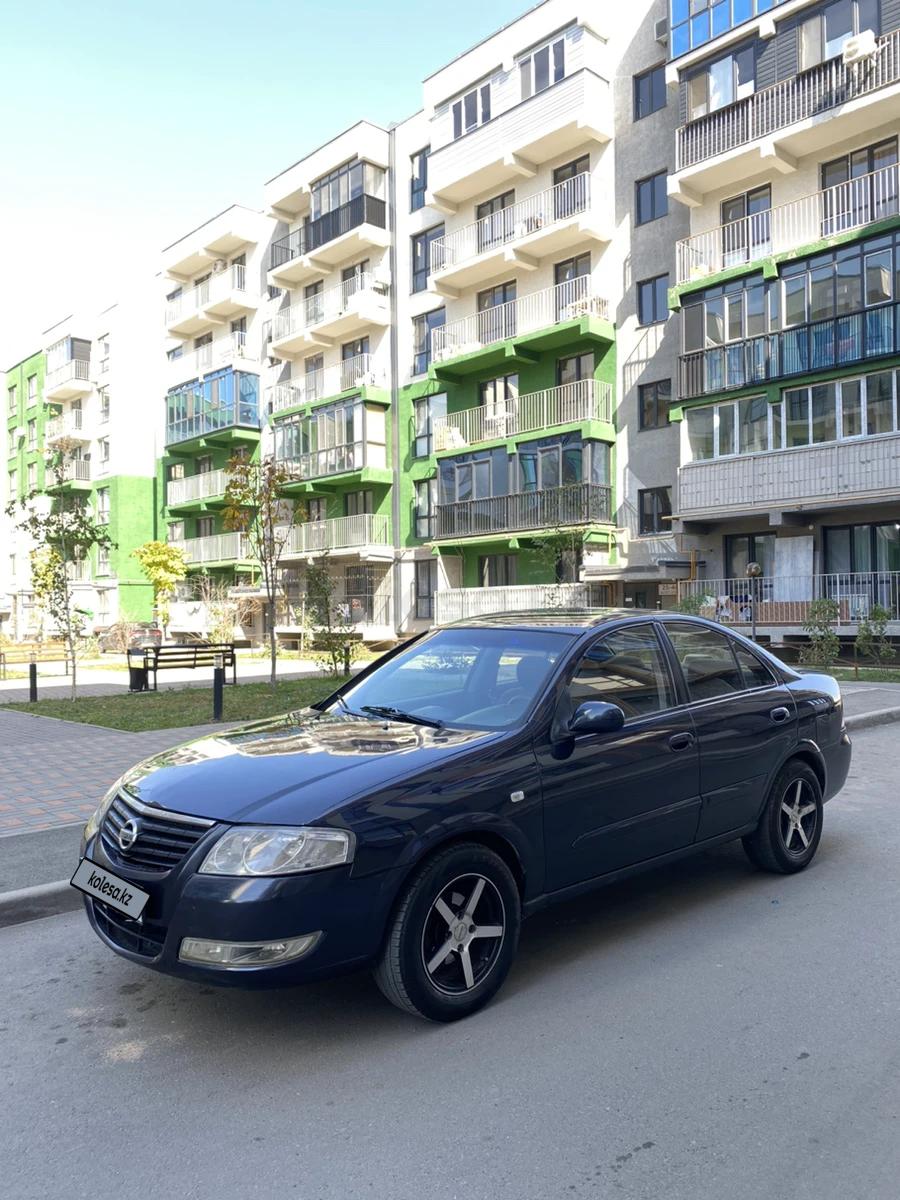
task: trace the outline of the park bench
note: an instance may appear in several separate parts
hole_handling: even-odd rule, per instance
[[[20,665],[26,666],[33,661],[37,663],[62,662],[65,668],[65,675],[69,674],[71,660],[67,647],[62,643],[20,643],[0,650],[0,679],[6,680],[8,667]]]
[[[143,664],[147,671],[153,673],[153,689],[157,691],[157,674],[159,670],[176,669],[192,669],[202,667],[215,667],[217,658],[221,657],[223,667],[232,669],[233,677],[232,682],[236,684],[236,656],[234,643],[206,643],[200,644],[167,645],[145,648],[143,652]]]

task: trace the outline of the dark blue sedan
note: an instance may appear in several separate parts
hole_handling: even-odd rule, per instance
[[[386,997],[409,1012],[443,1022],[473,1013],[499,990],[514,958],[522,919],[550,902],[738,837],[756,867],[786,874],[804,869],[814,857],[822,833],[823,803],[844,786],[851,755],[838,685],[830,676],[799,674],[751,642],[709,621],[677,614],[604,610],[585,613],[526,613],[482,618],[436,630],[394,650],[315,707],[179,746],[129,771],[110,791],[84,830],[83,859],[75,874],[93,929],[110,948],[132,961],[190,979],[248,986],[286,985],[368,965]]]

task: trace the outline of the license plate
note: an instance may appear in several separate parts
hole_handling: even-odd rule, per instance
[[[139,918],[149,898],[147,893],[87,859],[82,859],[71,879],[71,885],[86,894],[126,914],[133,919]]]

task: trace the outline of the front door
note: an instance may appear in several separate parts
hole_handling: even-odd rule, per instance
[[[547,890],[554,891],[689,845],[694,837],[700,804],[698,755],[690,714],[679,703],[662,641],[652,622],[630,624],[598,638],[582,655],[568,681],[561,686],[555,723],[561,729],[579,704],[588,700],[602,700],[620,706],[627,716],[624,728],[612,734],[582,734],[567,742],[558,740],[550,727],[536,741],[544,801]]]

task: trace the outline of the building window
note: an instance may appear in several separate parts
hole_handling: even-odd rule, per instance
[[[27,401],[29,407],[37,401],[37,376],[33,374],[27,377]]]
[[[414,212],[425,206],[425,196],[427,188],[427,169],[430,147],[426,147],[411,155],[410,211]]]
[[[433,513],[435,480],[415,480],[414,512],[415,536],[420,539],[427,540],[431,538],[433,530]]]
[[[664,274],[637,283],[637,292],[638,324],[644,326],[665,321],[668,316],[668,305],[667,296],[669,280],[668,274]]]
[[[101,374],[107,373],[109,369],[110,347],[110,341],[109,334],[104,334],[99,337],[97,342],[99,355],[99,370]]]
[[[412,276],[411,283],[411,292],[416,293],[426,290],[428,285],[428,278],[431,267],[431,247],[433,242],[444,236],[444,225],[440,224],[411,237]]]
[[[102,464],[108,464],[110,459],[110,443],[108,438],[98,439],[98,446],[100,462]]]
[[[98,574],[108,574],[110,569],[109,554],[109,546],[105,544],[99,544],[97,550],[97,568]]]
[[[429,560],[416,560],[414,564],[415,580],[415,618],[429,620],[433,618],[433,601],[436,588],[437,564],[433,558]]]
[[[434,330],[443,326],[445,322],[445,309],[442,307],[413,318],[413,341],[414,357],[412,371],[413,375],[425,374],[432,360],[432,335]]]
[[[27,423],[27,450],[34,451],[37,447],[37,419],[30,419]]]
[[[27,485],[29,492],[35,491],[37,484],[37,464],[34,462],[30,462],[27,466]]]
[[[586,352],[577,355],[564,357],[557,360],[556,369],[556,377],[557,385],[563,385],[577,382],[583,380],[594,379],[595,361],[593,352]]]
[[[418,398],[413,400],[413,418],[414,426],[413,457],[418,458],[427,457],[433,453],[433,441],[434,421],[439,418],[445,418],[447,414],[447,398],[445,392]]]
[[[878,11],[878,0],[836,0],[800,24],[800,69],[805,70],[842,54],[845,45],[855,35],[865,30],[878,33],[880,26]]]
[[[374,505],[373,492],[369,489],[346,493],[344,497],[344,515],[351,516],[374,513]]]
[[[649,70],[634,76],[634,119],[639,120],[665,107],[666,103],[665,68],[663,63]]]
[[[480,585],[484,587],[512,586],[516,584],[517,578],[517,556],[512,554],[479,555],[478,568]]]
[[[525,100],[546,89],[553,83],[559,82],[565,75],[565,38],[559,38],[519,60],[521,99]]]
[[[671,380],[667,379],[640,385],[638,389],[639,409],[639,426],[641,430],[648,430],[663,427],[669,424],[669,407],[671,399]]]
[[[17,442],[16,429],[11,427],[7,430],[8,448],[8,456],[11,457],[17,453]]]
[[[676,58],[762,13],[769,11],[784,0],[670,0],[671,58]]]
[[[671,518],[672,512],[671,495],[672,491],[671,486],[638,490],[639,528],[639,534],[652,534],[667,533],[671,531],[671,521],[666,518]]]
[[[723,201],[720,208],[723,266],[730,267],[769,254],[771,250],[770,212],[771,208],[771,185],[765,185],[740,195]]]
[[[213,535],[215,531],[215,519],[212,517],[201,517],[197,519],[197,537],[208,537]]]
[[[453,139],[455,140],[490,120],[491,116],[491,86],[489,82],[471,90],[451,105],[453,128]]]
[[[8,472],[8,494],[10,499],[14,499],[18,496],[17,487],[17,470],[12,470]]]
[[[109,488],[98,488],[96,494],[96,503],[97,507],[96,518],[97,522],[101,524],[106,524],[109,522],[110,508],[110,492]]]
[[[883,607],[892,607],[883,574],[900,571],[900,528],[895,521],[883,523],[839,526],[824,528],[825,572],[831,575],[853,573],[866,573],[865,581],[856,580],[854,584],[864,584],[850,589],[854,594],[862,593],[865,607],[877,602]]]
[[[110,395],[108,389],[101,389],[99,394],[100,406],[100,423],[104,424],[109,422],[110,416]]]
[[[184,353],[184,348],[183,344],[178,344],[178,345],[169,349],[166,353],[168,361],[172,362],[182,358]]]
[[[315,220],[346,205],[363,194],[383,200],[385,189],[385,172],[383,168],[355,158],[315,181],[311,186],[311,220]]]
[[[185,529],[185,524],[183,520],[171,522],[168,526],[167,531],[167,543],[179,543],[184,541]]]
[[[636,224],[641,225],[660,218],[668,214],[667,191],[667,171],[661,171],[637,181],[635,186]]]
[[[8,388],[8,414],[11,416],[16,416],[18,411],[17,392],[17,386],[12,386]]]
[[[688,81],[688,120],[694,120],[732,104],[755,93],[755,53],[753,45],[749,45],[736,50],[706,65]]]
[[[746,567],[751,562],[757,562],[762,568],[763,577],[771,577],[775,572],[775,547],[776,535],[768,533],[727,536],[725,540],[725,560],[727,577],[734,579],[746,579]]]
[[[821,168],[821,185],[826,194],[822,198],[822,236],[828,236],[869,223],[898,215],[898,195],[896,166],[898,161],[898,143],[895,137],[873,145],[859,149],[823,164]]]

